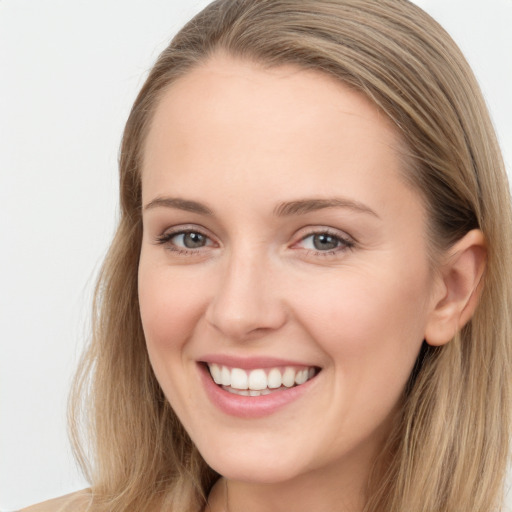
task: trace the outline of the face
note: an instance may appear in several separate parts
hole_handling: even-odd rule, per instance
[[[150,360],[166,396],[207,463],[224,476],[243,481],[278,482],[316,473],[365,472],[386,436],[422,342],[430,313],[433,277],[429,267],[425,212],[420,196],[406,184],[398,137],[389,121],[363,97],[323,74],[291,68],[265,69],[252,64],[217,56],[172,84],[160,101],[146,142],[142,178],[144,231],[139,270],[140,307]]]

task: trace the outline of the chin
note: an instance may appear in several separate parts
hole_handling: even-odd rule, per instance
[[[264,442],[255,440],[250,446],[246,438],[246,442],[236,443],[210,443],[206,446],[198,446],[199,451],[208,465],[218,473],[229,480],[251,483],[266,484],[276,484],[291,480],[311,470],[307,452],[297,447],[287,450],[283,443]]]
[[[223,458],[220,460],[205,461],[218,473],[229,480],[257,484],[276,484],[285,482],[293,479],[301,474],[301,470],[296,465],[283,463],[279,463],[274,460],[259,460],[257,461],[238,458],[234,459]]]

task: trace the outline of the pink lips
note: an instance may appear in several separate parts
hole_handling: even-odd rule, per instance
[[[272,414],[281,408],[298,399],[308,391],[314,383],[316,379],[309,380],[303,384],[286,389],[275,391],[267,395],[255,396],[242,396],[228,392],[214,382],[205,363],[198,364],[201,377],[206,393],[213,404],[226,414],[243,418],[258,418]],[[212,355],[201,359],[204,361],[247,370],[259,368],[267,368],[287,366],[306,366],[301,363],[272,358],[242,358]]]

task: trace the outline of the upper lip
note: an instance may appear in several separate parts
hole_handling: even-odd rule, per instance
[[[248,370],[262,368],[270,368],[284,366],[311,367],[318,367],[317,365],[300,361],[292,360],[281,358],[263,356],[251,357],[243,357],[230,355],[212,354],[200,358],[198,361],[204,363],[216,364],[233,368],[238,368]]]

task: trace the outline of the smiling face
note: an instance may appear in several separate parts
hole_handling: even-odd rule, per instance
[[[229,479],[250,482],[282,482],[307,475],[339,475],[343,470],[362,481],[387,432],[423,340],[433,303],[435,280],[429,265],[425,211],[419,195],[404,181],[397,134],[389,122],[365,98],[322,74],[290,68],[264,69],[253,64],[217,56],[184,76],[167,90],[157,108],[147,139],[142,177],[144,230],[139,271],[140,308],[149,355],[158,380],[177,415],[208,464]]]

